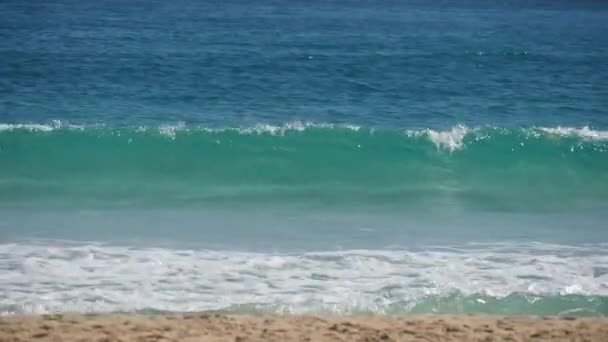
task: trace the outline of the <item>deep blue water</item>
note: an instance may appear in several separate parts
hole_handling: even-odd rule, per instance
[[[605,80],[608,73],[608,5],[602,1],[191,1],[5,1],[0,2],[0,50],[3,61],[0,65],[0,117],[3,122],[45,122],[56,119],[78,122],[135,125],[178,121],[215,126],[251,125],[257,123],[282,123],[295,120],[400,127],[448,127],[458,124],[594,126],[607,127],[608,84]]]
[[[320,1],[0,0],[0,313],[85,312],[156,310],[181,311],[217,310],[286,313],[394,313],[479,312],[505,314],[608,315],[608,27],[608,1]]]

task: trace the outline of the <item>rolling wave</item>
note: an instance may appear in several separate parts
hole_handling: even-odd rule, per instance
[[[242,128],[219,128],[197,127],[180,124],[155,127],[110,127],[103,125],[81,126],[55,122],[49,124],[0,124],[0,206],[38,205],[131,206],[193,206],[243,203],[350,204],[389,204],[405,207],[431,205],[457,205],[511,210],[528,208],[559,209],[574,207],[603,207],[608,201],[608,173],[608,132],[588,128],[556,127],[513,128],[456,126],[446,130],[426,129],[410,130],[385,129],[338,124],[293,122],[280,125],[261,124]]]

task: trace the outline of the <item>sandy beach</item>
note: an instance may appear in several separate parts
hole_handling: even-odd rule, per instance
[[[350,317],[278,316],[188,314],[182,315],[124,315],[103,314],[99,315],[67,315],[9,316],[0,318],[0,341],[156,341],[590,341],[608,341],[608,320],[603,318],[511,317],[473,315],[445,315]]]

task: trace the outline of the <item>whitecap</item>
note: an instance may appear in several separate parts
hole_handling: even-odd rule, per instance
[[[428,138],[437,148],[448,150],[451,152],[462,149],[465,136],[473,130],[463,125],[457,125],[448,130],[444,131],[434,130],[429,128],[420,130],[407,130],[405,132],[408,137],[419,137],[423,136]]]
[[[587,126],[579,128],[573,127],[563,127],[560,126],[556,127],[539,127],[538,130],[548,134],[562,136],[576,136],[584,139],[591,140],[608,140],[608,131],[595,130],[591,129]]]

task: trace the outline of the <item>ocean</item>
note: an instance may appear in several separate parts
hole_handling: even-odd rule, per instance
[[[329,1],[63,0],[30,1],[2,0],[0,8],[0,314],[87,312],[212,312],[299,314],[345,314],[474,313],[584,316],[608,316],[608,34],[608,3],[602,1],[522,0],[389,1]]]

